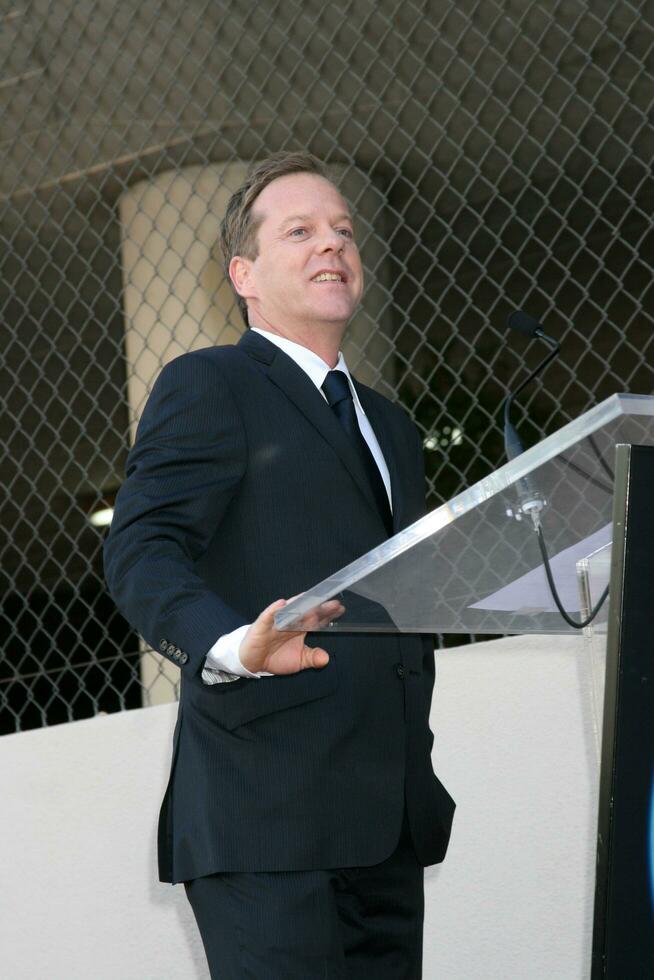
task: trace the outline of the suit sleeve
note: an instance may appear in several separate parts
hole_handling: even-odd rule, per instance
[[[162,370],[144,410],[133,449],[128,456],[125,481],[117,496],[113,521],[104,549],[105,572],[109,590],[120,611],[152,647],[185,669],[198,674],[216,638],[244,624],[246,620],[212,592],[194,568],[203,555],[241,481],[246,468],[247,448],[244,426],[225,378],[216,361],[199,352],[177,358]]]

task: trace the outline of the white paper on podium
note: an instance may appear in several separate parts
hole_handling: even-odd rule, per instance
[[[503,611],[524,614],[543,612],[556,612],[556,606],[550,592],[543,565],[542,564],[479,602],[472,604],[467,608],[491,611]],[[559,596],[565,609],[571,612],[577,612],[581,609],[576,564],[579,560],[587,557],[599,549],[612,542],[612,523],[608,523],[593,534],[550,558],[552,572]]]

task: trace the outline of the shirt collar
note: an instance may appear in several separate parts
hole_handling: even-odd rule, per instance
[[[331,369],[327,363],[315,353],[307,348],[289,339],[270,332],[258,327],[250,327],[250,329],[264,337],[283,351],[305,372],[324,397],[322,386],[327,375]],[[346,375],[355,404],[361,412],[365,414],[342,353],[339,351],[338,360],[334,370],[340,370]]]

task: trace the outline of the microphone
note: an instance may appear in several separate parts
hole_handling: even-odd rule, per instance
[[[560,345],[554,339],[547,336],[544,332],[541,325],[535,318],[523,311],[515,311],[507,317],[507,326],[511,329],[521,333],[529,337],[539,337],[546,340],[548,344],[558,349]]]
[[[513,402],[517,396],[559,353],[560,345],[557,341],[545,334],[540,323],[532,316],[523,311],[514,311],[507,319],[507,325],[510,329],[532,338],[542,339],[550,348],[549,353],[514,391],[509,393],[504,403],[504,439],[506,458],[511,461],[524,452],[524,445],[510,419],[510,413]],[[518,512],[514,515],[519,520],[524,516],[530,516],[536,530],[540,527],[540,514],[546,504],[544,497],[535,487],[530,477],[525,477],[517,481],[516,487],[518,492]]]

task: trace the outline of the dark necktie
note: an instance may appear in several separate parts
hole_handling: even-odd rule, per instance
[[[322,385],[322,389],[331,408],[348,435],[361,460],[381,516],[389,536],[393,533],[391,512],[387,493],[378,467],[369,447],[360,430],[352,394],[348,380],[344,372],[332,369],[327,375]]]

